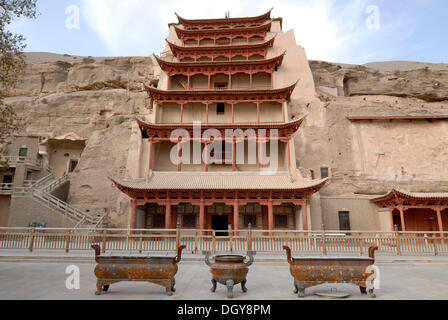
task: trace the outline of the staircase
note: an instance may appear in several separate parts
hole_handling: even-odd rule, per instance
[[[82,227],[83,228],[91,229],[93,231],[96,229],[103,227],[106,220],[107,215],[99,215],[96,217],[89,215],[75,208],[69,204],[59,199],[51,194],[52,192],[65,183],[69,181],[67,174],[59,179],[55,179],[53,174],[49,174],[21,192],[31,196],[36,200],[52,211],[65,216],[77,222],[74,230]]]

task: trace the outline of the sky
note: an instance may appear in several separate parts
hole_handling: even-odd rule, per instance
[[[371,62],[400,60],[439,63],[448,63],[448,18],[448,1],[444,0],[230,0],[223,1],[191,0],[38,0],[39,17],[34,20],[16,20],[11,26],[11,31],[25,35],[27,45],[26,52],[49,52],[85,56],[103,57],[108,56],[146,56],[163,51],[169,30],[168,23],[177,22],[175,12],[187,19],[224,18],[225,12],[230,11],[231,17],[257,16],[273,8],[272,17],[283,17],[283,31],[293,29],[297,43],[305,48],[309,59],[343,63],[360,64]]]

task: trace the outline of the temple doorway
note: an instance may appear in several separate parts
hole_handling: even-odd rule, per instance
[[[212,218],[212,229],[215,230],[219,231],[228,230],[229,221],[229,217],[226,215],[213,215]],[[219,232],[215,234],[218,236],[226,236],[229,234],[226,232]]]

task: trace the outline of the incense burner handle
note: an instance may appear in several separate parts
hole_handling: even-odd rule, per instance
[[[101,255],[101,249],[99,245],[95,244],[90,247],[95,250],[95,255],[96,257],[100,255]]]
[[[181,245],[178,249],[177,256],[175,262],[177,264],[181,261],[182,253],[182,252],[186,247],[184,244],[182,247]]]
[[[369,257],[373,259],[375,259],[375,254],[378,249],[378,246],[373,246],[369,248]]]
[[[210,268],[213,264],[214,263],[210,261],[211,251],[203,251],[202,254],[205,255],[205,262]]]
[[[291,250],[288,246],[283,246],[283,249],[286,250],[287,258],[288,263],[291,265],[293,265]]]
[[[245,263],[246,267],[247,267],[251,266],[254,262],[254,256],[256,255],[256,251],[248,251],[247,254],[249,260],[246,262]]]

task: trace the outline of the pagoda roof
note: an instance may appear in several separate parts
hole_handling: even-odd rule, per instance
[[[182,73],[182,71],[187,70],[190,72],[213,71],[256,70],[263,70],[267,67],[274,69],[282,65],[286,51],[284,53],[276,57],[268,59],[236,61],[219,61],[211,62],[213,61],[201,62],[176,62],[164,60],[156,55],[154,55],[155,58],[162,70],[169,73]]]
[[[206,52],[208,53],[224,51],[233,51],[245,49],[251,50],[256,49],[266,49],[272,47],[274,43],[276,36],[271,38],[271,39],[261,43],[249,44],[230,45],[198,46],[180,46],[173,43],[166,39],[166,41],[170,47],[171,51],[175,54],[175,52]]]
[[[144,85],[147,92],[152,99],[157,102],[163,101],[168,102],[187,102],[222,101],[232,101],[236,102],[251,101],[282,101],[289,100],[298,82],[297,82],[287,87],[276,89],[243,89],[239,90],[227,89],[211,89],[213,90],[203,89],[175,90],[161,90]]]
[[[217,190],[259,190],[263,191],[274,190],[295,191],[313,193],[318,192],[329,180],[328,178],[321,180],[294,179],[286,172],[280,172],[276,174],[269,175],[265,175],[258,173],[217,173],[183,172],[179,173],[173,172],[153,172],[149,179],[126,180],[121,180],[111,179],[114,184],[124,193],[128,195],[132,198],[137,191],[149,192],[153,190],[162,190],[166,191],[179,190],[200,190],[204,191]]]
[[[191,26],[200,25],[215,25],[219,24],[226,25],[230,23],[233,24],[249,22],[258,23],[256,22],[262,23],[266,21],[271,19],[271,13],[273,8],[266,13],[258,16],[250,17],[229,18],[209,19],[187,19],[183,18],[176,13],[175,13],[178,19],[179,24]]]
[[[386,206],[403,204],[404,202],[421,203],[432,201],[448,201],[448,193],[436,193],[410,192],[396,188],[398,189],[393,189],[385,195],[372,199],[371,201],[379,205]]]
[[[252,27],[237,28],[225,29],[191,30],[178,27],[178,25],[174,25],[175,30],[177,35],[180,39],[185,38],[191,36],[191,37],[204,36],[210,37],[222,35],[235,35],[251,33],[269,32],[271,30],[272,22],[273,21],[269,21],[262,24],[258,26]]]
[[[278,139],[281,140],[288,139],[299,129],[306,117],[293,121],[285,123],[280,122],[258,123],[235,123],[231,124],[225,123],[201,123],[200,127],[201,131],[212,129],[220,131],[223,139],[226,137],[226,130],[235,130],[240,129],[244,131],[252,129],[257,130],[266,129],[264,130],[278,129]],[[171,132],[181,128],[189,132],[193,132],[197,126],[193,123],[183,124],[184,123],[156,124],[137,119],[137,122],[142,132],[146,132],[149,137],[160,139],[170,138]],[[266,131],[266,138],[271,138],[270,132]]]

